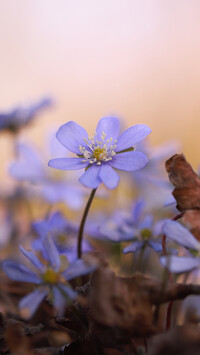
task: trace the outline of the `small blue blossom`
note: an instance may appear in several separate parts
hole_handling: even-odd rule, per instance
[[[31,268],[17,262],[10,260],[3,261],[2,265],[5,272],[10,279],[14,281],[27,282],[35,284],[36,286],[35,290],[21,299],[19,306],[20,312],[24,318],[30,318],[34,313],[44,298],[49,295],[55,308],[58,312],[61,315],[64,310],[65,305],[71,301],[76,297],[76,294],[68,282],[72,279],[82,275],[88,274],[94,270],[96,266],[91,266],[81,259],[79,259],[68,265],[62,265],[59,253],[51,237],[43,239],[43,246],[45,254],[48,258],[48,262],[42,263],[32,251],[27,250],[20,246],[20,249],[24,256],[31,262],[36,271],[32,271],[33,267]]]
[[[13,109],[12,110],[5,113],[0,113],[0,131],[3,130],[7,130],[11,132],[16,132],[22,127],[28,124],[38,115],[39,111],[48,107],[52,105],[52,100],[49,98],[44,98],[35,103],[25,106],[20,106]]]
[[[51,217],[45,220],[41,221],[37,221],[32,224],[33,229],[34,229],[39,237],[38,239],[34,240],[33,245],[34,249],[43,251],[43,256],[46,257],[45,253],[44,255],[43,241],[45,238],[52,237],[56,246],[58,250],[61,254],[65,254],[70,262],[74,261],[77,257],[77,238],[79,226],[75,223],[71,222],[66,218],[59,212],[55,212]],[[84,239],[82,246],[83,252],[91,251],[91,247],[88,241]]]
[[[182,257],[172,255],[168,256],[163,256],[160,258],[161,264],[169,269],[173,273],[182,273],[190,271],[200,267],[200,243],[193,235],[190,231],[178,222],[174,221],[167,221],[163,226],[163,232],[166,236],[168,238],[182,246],[186,248],[189,253],[189,256],[180,256]]]
[[[143,246],[148,246],[152,248],[157,252],[163,251],[162,250],[161,240],[155,237],[159,235],[161,231],[161,227],[164,220],[154,223],[153,216],[150,214],[145,214],[145,204],[144,200],[140,199],[134,203],[132,207],[131,212],[127,213],[126,211],[117,211],[108,221],[104,220],[101,224],[89,223],[87,229],[88,234],[99,239],[104,240],[109,240],[113,242],[117,242],[132,241],[132,243],[124,249],[124,253],[132,252],[136,252],[143,248]]]
[[[97,188],[103,182],[107,188],[112,189],[117,187],[119,180],[119,176],[113,168],[128,171],[134,171],[142,168],[147,164],[148,160],[145,154],[138,151],[134,151],[133,146],[135,145],[145,138],[151,131],[148,126],[140,124],[131,127],[119,136],[119,120],[114,117],[103,117],[98,123],[94,137],[88,137],[86,130],[73,121],[71,121],[61,126],[57,133],[57,138],[61,144],[65,146],[70,151],[76,154],[77,157],[73,158],[63,158],[53,159],[49,161],[49,166],[57,169],[66,170],[76,170],[85,168],[84,174],[80,177],[79,181],[84,185],[91,188]]]

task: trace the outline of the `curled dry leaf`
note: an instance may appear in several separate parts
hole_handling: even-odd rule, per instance
[[[188,163],[183,154],[176,154],[166,161],[166,169],[168,173],[170,182],[175,186],[175,188],[172,193],[177,203],[177,209],[182,212],[192,209],[200,209],[200,179],[198,175],[194,171],[189,163]]]

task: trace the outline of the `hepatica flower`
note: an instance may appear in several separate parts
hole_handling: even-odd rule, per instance
[[[0,131],[3,130],[7,130],[14,133],[18,131],[22,126],[26,125],[34,119],[42,109],[46,108],[52,105],[52,100],[49,98],[43,98],[37,102],[29,105],[16,107],[13,109],[9,111],[4,113],[0,113]]]
[[[71,121],[61,126],[57,133],[57,138],[61,144],[65,146],[67,149],[76,154],[76,157],[68,158],[53,159],[49,161],[49,166],[55,168],[63,170],[76,170],[86,168],[84,173],[79,180],[85,186],[95,189],[103,182],[107,188],[114,189],[118,184],[119,180],[119,176],[114,169],[117,169],[127,171],[134,171],[142,168],[147,164],[148,160],[145,154],[134,149],[133,147],[147,136],[151,131],[148,126],[140,124],[130,127],[119,136],[119,120],[114,117],[103,117],[99,122],[97,126],[96,131],[93,137],[88,137],[86,130],[76,123]]]
[[[189,256],[180,256],[182,257],[172,255],[166,257],[162,256],[160,259],[161,263],[166,267],[173,273],[182,273],[190,271],[200,267],[200,243],[193,235],[190,231],[178,222],[174,221],[167,221],[163,227],[163,231],[166,237],[185,247],[189,251]]]
[[[144,213],[145,203],[143,199],[136,201],[132,208],[132,215],[131,213],[132,220],[127,221],[129,226],[129,234],[132,230],[133,235],[132,242],[129,246],[125,247],[123,251],[125,255],[130,252],[134,253],[148,246],[158,253],[162,251],[161,239],[159,237],[161,234],[161,227],[165,220],[160,220],[159,222],[155,222],[152,214],[148,214]]]
[[[40,220],[33,223],[32,226],[35,231],[40,238],[35,239],[33,243],[34,249],[39,250],[43,252],[44,257],[46,257],[45,251],[43,247],[43,240],[51,236],[60,254],[65,254],[70,262],[74,261],[77,257],[77,249],[76,251],[77,243],[78,225],[70,221],[66,218],[59,212],[55,212],[53,215],[44,220]],[[87,240],[83,240],[83,252],[91,251],[91,246]]]
[[[48,237],[43,242],[43,247],[48,258],[48,262],[43,264],[33,252],[27,250],[20,246],[20,249],[23,254],[32,264],[36,271],[32,271],[33,268],[29,268],[22,264],[11,260],[6,260],[2,263],[4,271],[11,280],[16,281],[33,283],[37,286],[34,291],[22,298],[19,304],[19,308],[21,313],[24,318],[30,318],[34,313],[44,298],[49,295],[55,308],[62,315],[65,305],[75,298],[76,294],[68,282],[72,279],[85,274],[89,273],[94,270],[95,267],[88,264],[82,260],[79,259],[65,267],[62,266],[61,259],[58,251],[53,242],[52,238]]]
[[[116,211],[112,217],[108,221],[104,220],[103,223],[99,224],[92,222],[88,223],[88,234],[92,236],[101,240],[109,240],[116,243],[118,242],[131,241],[133,242],[130,245],[124,248],[124,253],[135,252],[141,250],[144,246],[148,246],[152,248],[157,252],[162,251],[161,240],[155,237],[161,233],[161,224],[165,222],[161,221],[157,223],[154,223],[153,216],[145,213],[145,204],[144,200],[140,199],[134,203],[132,207],[131,212],[123,211]]]

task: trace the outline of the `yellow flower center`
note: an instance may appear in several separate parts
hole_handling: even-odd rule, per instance
[[[84,162],[88,162],[90,165],[94,164],[101,165],[101,162],[107,162],[113,159],[113,156],[117,155],[115,151],[117,141],[116,139],[113,143],[113,138],[111,137],[107,139],[106,138],[106,133],[102,131],[101,139],[99,140],[96,138],[97,134],[95,133],[94,137],[92,137],[84,138],[84,142],[86,143],[86,146],[79,145],[79,149],[81,153],[80,158],[81,156],[85,159],[81,160]]]
[[[143,228],[145,229],[142,229],[140,233],[141,233],[141,234],[142,239],[149,240],[147,239],[151,238],[152,234],[152,232],[150,229],[146,228]]]
[[[61,234],[57,236],[57,242],[58,244],[63,245],[66,243],[67,239],[66,235],[62,234]]]
[[[94,158],[96,158],[97,161],[100,161],[104,159],[105,157],[106,159],[106,151],[102,148],[97,146],[97,147],[94,148],[93,154]]]
[[[59,273],[54,271],[53,269],[49,268],[48,268],[42,276],[43,281],[46,283],[53,284],[57,284],[55,283],[59,282],[60,277]]]

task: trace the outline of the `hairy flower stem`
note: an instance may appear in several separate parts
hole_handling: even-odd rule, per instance
[[[138,271],[142,273],[143,271],[143,260],[144,254],[146,250],[146,243],[145,243],[140,251],[140,253],[138,259]]]
[[[82,244],[84,228],[86,219],[92,202],[97,188],[96,188],[92,190],[85,208],[80,225],[78,233],[77,253],[78,258],[81,258],[82,254]]]
[[[166,321],[166,330],[168,330],[170,328],[171,324],[171,317],[173,305],[174,301],[170,301],[167,308]],[[163,255],[167,256],[166,239],[166,235],[163,235],[162,238],[162,243]],[[171,220],[175,221],[179,219],[183,216],[183,213],[181,213],[177,215]],[[168,278],[170,283],[173,283],[173,278],[171,273],[169,271],[168,274]]]

